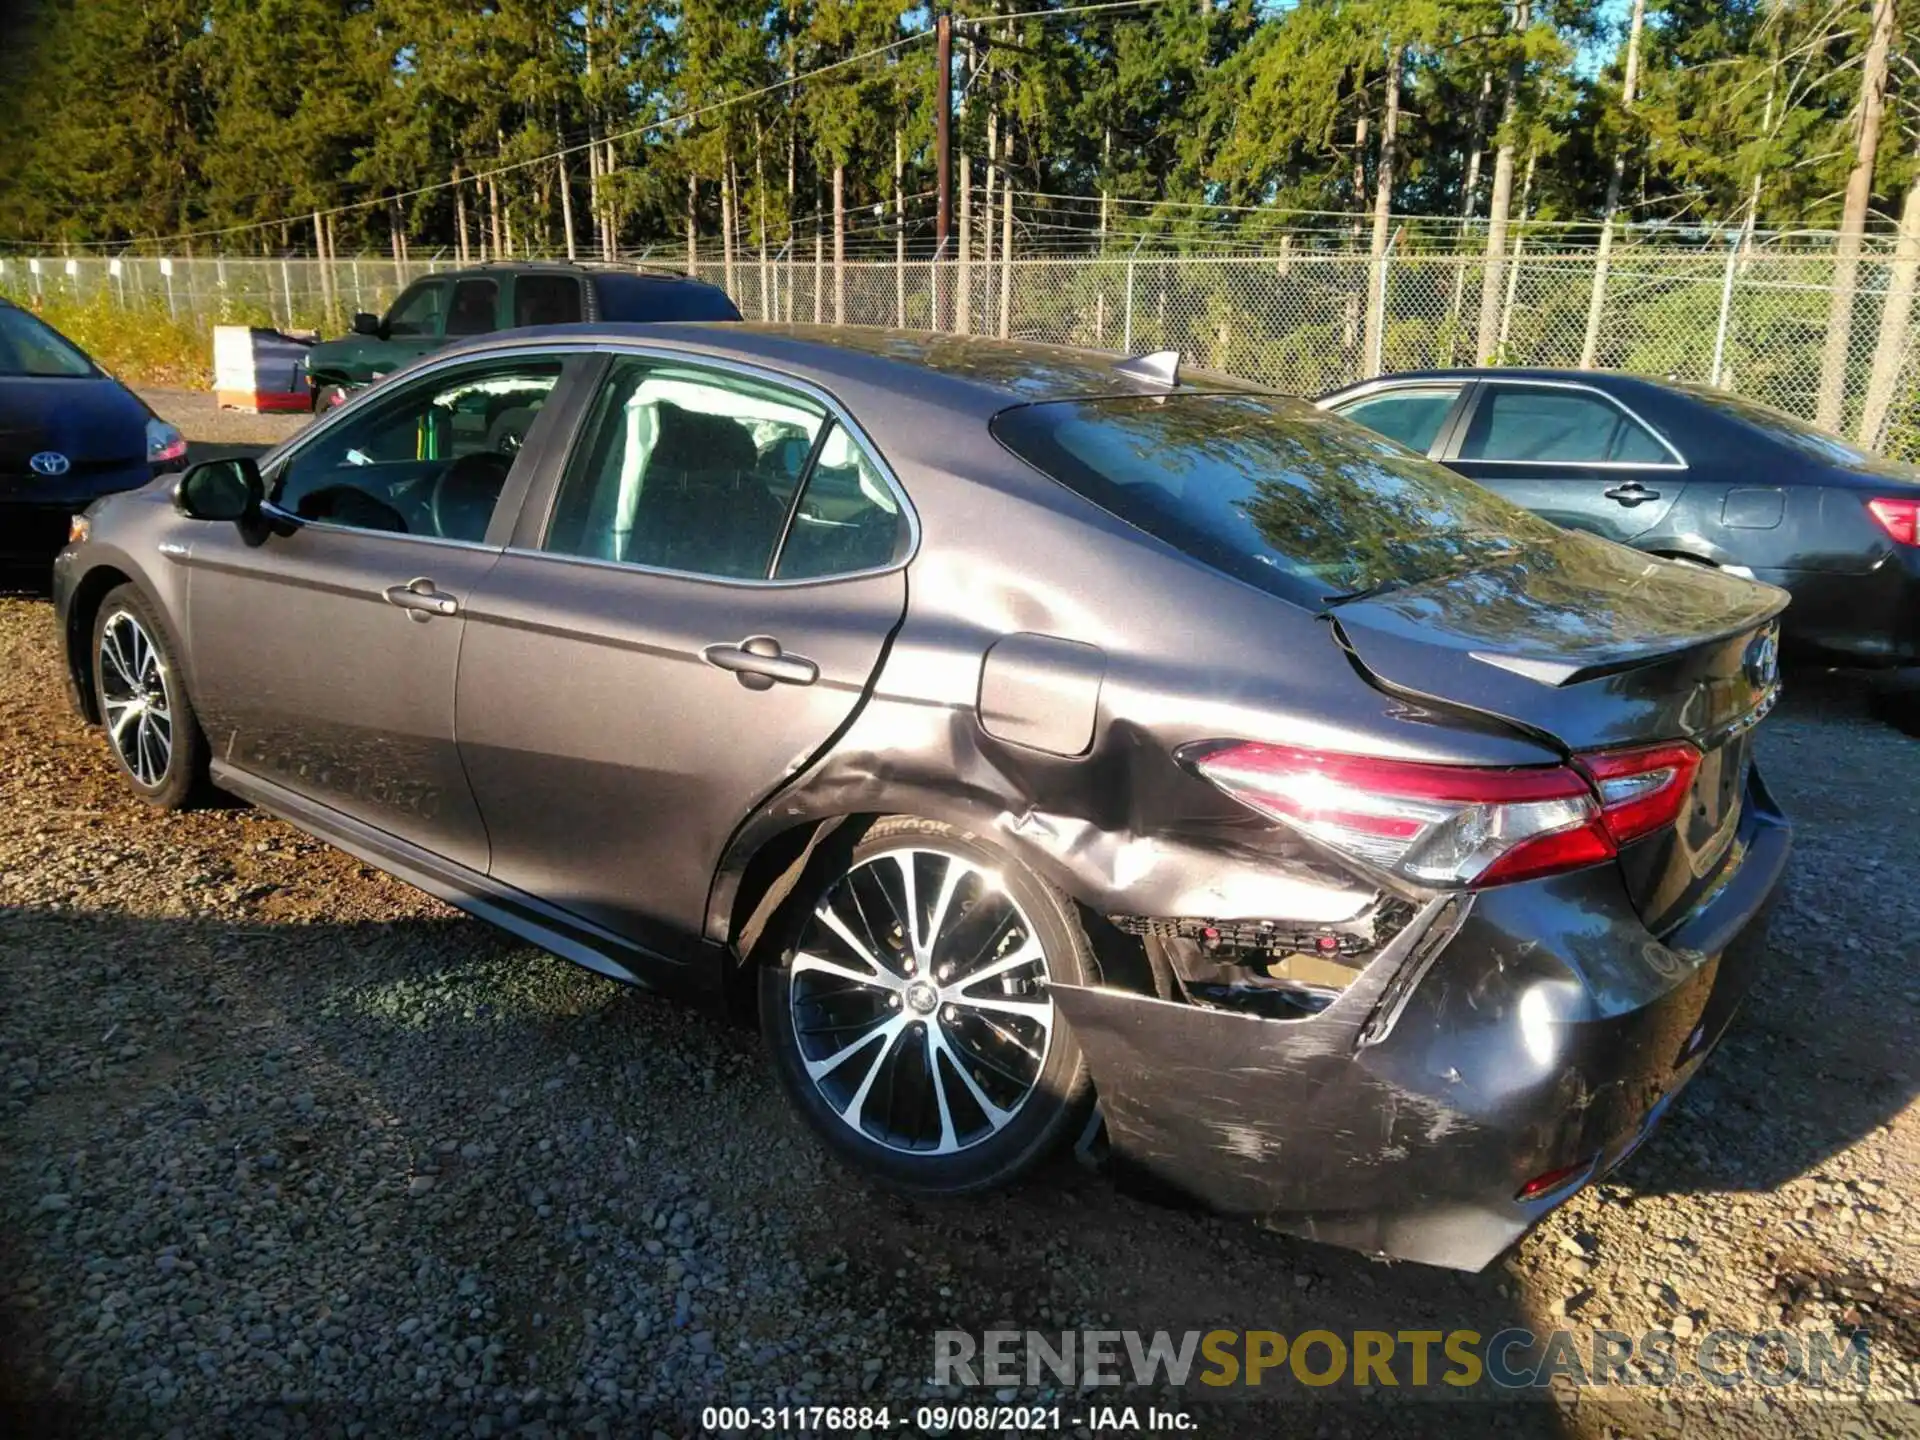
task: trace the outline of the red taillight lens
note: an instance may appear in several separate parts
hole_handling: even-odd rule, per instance
[[[1867,501],[1867,508],[1882,527],[1895,542],[1909,546],[1920,545],[1920,499],[1875,498]]]
[[[1587,779],[1565,766],[1495,769],[1438,765],[1323,752],[1256,743],[1237,743],[1187,757],[1200,774],[1240,802],[1356,858],[1423,885],[1445,887],[1491,885],[1584,866],[1611,858],[1616,852]]]
[[[1565,1186],[1572,1181],[1583,1176],[1593,1166],[1593,1160],[1589,1159],[1569,1166],[1560,1167],[1537,1176],[1526,1182],[1518,1191],[1515,1198],[1521,1201],[1533,1200]]]
[[[1666,744],[1580,756],[1571,765],[1502,769],[1435,765],[1248,742],[1228,743],[1185,751],[1184,758],[1203,776],[1234,799],[1343,853],[1427,887],[1478,888],[1568,871],[1612,859],[1620,847],[1674,822],[1689,793],[1701,756],[1691,745]]]
[[[1686,800],[1701,759],[1699,751],[1684,743],[1595,753],[1580,757],[1574,762],[1593,782],[1601,802],[1603,820],[1616,845],[1622,846],[1674,823]]]

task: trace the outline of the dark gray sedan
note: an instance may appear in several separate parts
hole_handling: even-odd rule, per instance
[[[892,332],[687,325],[586,327],[500,335],[435,355],[379,385],[259,462],[225,461],[94,507],[55,570],[73,696],[140,797],[178,806],[209,781],[546,948],[610,976],[719,1006],[756,1005],[774,1068],[801,1114],[848,1163],[908,1191],[951,1196],[1012,1180],[1084,1130],[1097,1094],[1119,1168],[1164,1190],[1345,1246],[1475,1268],[1636,1147],[1723,1033],[1753,972],[1790,836],[1751,761],[1752,730],[1774,700],[1777,590],[1563,531],[1356,425],[1224,377],[1079,351]]]
[[[1555,522],[1655,553],[1719,568],[1787,588],[1794,600],[1783,620],[1782,641],[1789,659],[1869,667],[1920,666],[1920,469],[1872,454],[1782,412],[1710,387],[1662,382],[1614,372],[1489,369],[1409,372],[1365,382],[1322,397],[1321,406],[1376,429]]]

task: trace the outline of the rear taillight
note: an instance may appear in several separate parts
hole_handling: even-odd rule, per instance
[[[1190,746],[1181,755],[1202,777],[1247,806],[1349,856],[1427,887],[1479,888],[1581,868],[1613,858],[1621,845],[1672,822],[1684,801],[1700,757],[1690,746],[1666,745],[1578,757],[1573,765],[1501,769],[1427,764],[1247,742]]]
[[[1875,498],[1867,501],[1867,508],[1881,526],[1896,543],[1909,546],[1920,545],[1920,499]]]
[[[1574,764],[1593,781],[1601,803],[1603,820],[1616,845],[1622,846],[1673,824],[1685,802],[1701,759],[1699,751],[1685,743],[1601,752],[1579,757]]]

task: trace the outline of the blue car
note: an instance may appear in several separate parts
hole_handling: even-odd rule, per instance
[[[83,351],[31,313],[0,300],[0,564],[44,566],[67,541],[72,517],[104,494],[139,488],[157,475],[184,467],[188,445],[178,429],[156,415],[138,396],[100,368]]]

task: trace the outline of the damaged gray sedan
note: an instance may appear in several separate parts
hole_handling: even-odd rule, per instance
[[[139,796],[178,806],[210,782],[544,947],[610,976],[719,1007],[756,1007],[775,1072],[801,1114],[848,1164],[906,1191],[954,1196],[1015,1180],[1084,1130],[1097,1098],[1122,1172],[1178,1197],[1370,1252],[1476,1269],[1636,1147],[1722,1035],[1753,973],[1791,834],[1751,761],[1752,732],[1775,698],[1779,591],[1562,531],[1356,425],[1225,377],[1062,348],[847,329],[595,325],[492,335],[399,372],[259,461],[220,461],[92,507],[55,568],[72,695]]]

